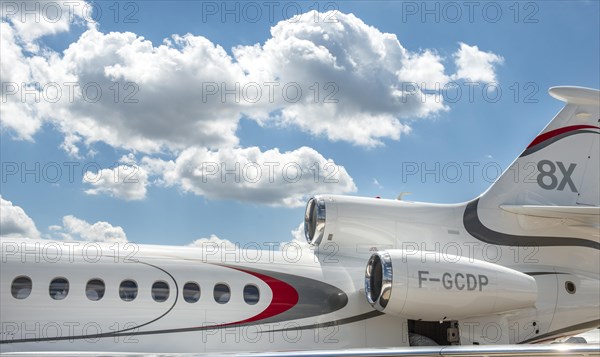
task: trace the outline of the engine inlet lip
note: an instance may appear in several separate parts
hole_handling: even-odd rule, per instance
[[[365,273],[365,293],[367,300],[371,306],[380,311],[383,311],[389,302],[391,294],[393,274],[391,259],[390,254],[385,251],[374,253],[368,261]]]
[[[326,220],[326,209],[325,200],[318,196],[310,198],[307,203],[305,211],[304,227],[305,237],[308,243],[312,245],[319,245],[324,235]]]

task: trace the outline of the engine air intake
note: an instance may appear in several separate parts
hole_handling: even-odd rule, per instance
[[[390,255],[386,252],[379,252],[372,255],[367,264],[365,275],[365,291],[368,302],[375,308],[381,312],[388,304],[390,296],[392,284],[392,269]]]
[[[308,202],[306,207],[304,223],[305,235],[307,242],[312,245],[319,245],[324,235],[326,219],[326,208],[324,199],[317,197],[313,197]]]

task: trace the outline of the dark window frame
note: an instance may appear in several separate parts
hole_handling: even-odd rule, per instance
[[[24,275],[20,275],[16,277],[15,277],[11,283],[11,294],[14,298],[18,300],[22,300],[28,298],[31,294],[33,290],[33,283],[32,279],[28,276]],[[20,279],[26,279],[28,282],[28,286],[23,287],[23,286],[19,287],[21,288],[17,290],[14,289],[16,288],[15,283]],[[19,293],[27,289],[30,290],[24,296],[20,296]]]
[[[215,301],[219,304],[227,304],[231,299],[231,287],[227,284],[223,282],[219,282],[214,285],[213,290],[213,297]],[[226,287],[226,291],[217,292],[217,287],[222,287],[222,286]],[[216,296],[218,292],[220,295]]]
[[[139,292],[139,287],[137,283],[134,279],[125,279],[120,282],[119,287],[119,296],[123,302],[130,302],[134,301],[137,297]],[[130,287],[123,287],[124,283],[129,283],[129,282],[133,283],[135,286],[133,293],[134,292],[133,296],[127,295],[125,294],[127,293],[131,293],[131,291],[125,291],[126,288],[132,288]]]
[[[162,280],[157,280],[152,284],[151,289],[151,296],[154,301],[160,303],[164,302],[168,300],[170,296],[170,287],[168,283],[166,281]],[[164,295],[159,295],[158,292],[159,292],[161,288],[157,288],[156,285],[158,284],[164,284],[165,287],[166,285],[166,294]]]
[[[247,284],[244,286],[243,293],[243,297],[246,304],[251,305],[256,305],[260,300],[260,290],[257,285],[253,284]],[[254,288],[256,293],[256,300],[251,300],[247,298],[247,294],[246,289],[248,288]]]
[[[52,299],[58,301],[63,300],[68,296],[70,289],[70,285],[69,281],[66,277],[60,276],[52,279],[49,285],[49,294]],[[57,289],[57,284],[62,283],[64,283],[60,280],[63,280],[66,284],[66,290],[63,286],[63,290]]]
[[[182,290],[182,294],[184,301],[191,304],[191,303],[195,303],[199,301],[201,297],[202,294],[200,285],[196,282],[192,281],[187,281],[183,286]],[[194,290],[194,295],[187,295],[186,297],[186,286],[189,286],[187,285],[192,285],[196,287],[193,289],[197,288],[197,291]],[[189,292],[192,289],[188,289]],[[197,292],[197,298],[195,295]]]
[[[91,280],[90,278],[86,284],[85,293],[88,300],[93,301],[100,301],[105,296],[106,290],[106,285],[103,279],[99,278],[92,278]],[[90,287],[90,283],[92,283],[93,282],[100,282],[102,287],[101,293],[98,293],[98,290],[91,290]],[[88,291],[93,291],[99,294],[97,299],[93,299],[88,295]]]

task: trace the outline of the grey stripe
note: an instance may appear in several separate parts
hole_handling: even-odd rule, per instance
[[[258,321],[235,325],[238,326],[272,323],[300,319],[332,313],[345,307],[348,302],[348,297],[342,290],[332,285],[317,280],[295,275],[240,266],[221,265],[226,267],[259,273],[282,281],[292,286],[298,293],[298,301],[296,305],[284,312],[266,319]]]
[[[567,274],[569,273],[559,272],[524,272],[524,274],[526,274],[530,276],[547,275],[562,275]]]
[[[479,199],[476,199],[468,204],[464,212],[463,221],[465,228],[470,235],[483,242],[496,245],[509,246],[558,246],[583,247],[596,249],[600,249],[600,243],[586,239],[565,237],[539,236],[531,236],[507,234],[495,231],[488,228],[480,221],[477,210]]]

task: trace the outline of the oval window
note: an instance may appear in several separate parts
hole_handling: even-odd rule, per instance
[[[69,290],[69,283],[67,279],[63,278],[56,278],[51,281],[49,288],[49,293],[51,298],[55,300],[61,300],[67,297]]]
[[[166,282],[162,281],[157,281],[152,285],[152,289],[151,292],[153,300],[157,301],[158,302],[163,302],[167,300],[169,296],[169,286]]]
[[[25,276],[21,276],[14,279],[11,286],[11,292],[13,297],[17,299],[24,299],[28,297],[31,293],[32,289],[32,282],[30,278]]]
[[[260,295],[258,287],[254,285],[246,285],[244,288],[243,294],[244,300],[247,304],[252,305],[257,304],[259,300]]]
[[[125,280],[121,282],[119,289],[119,294],[120,298],[124,301],[133,301],[137,296],[138,287],[136,282],[132,280]]]
[[[190,303],[194,303],[198,301],[200,297],[200,288],[198,284],[194,282],[189,282],[184,285],[183,290],[183,297],[186,302]]]
[[[231,296],[230,291],[230,287],[225,284],[219,283],[221,284],[216,284],[214,288],[214,298],[216,302],[220,304],[224,304],[228,302],[229,301]]]
[[[88,299],[93,301],[97,301],[103,298],[105,291],[105,285],[103,281],[99,279],[93,279],[89,280],[86,286],[86,295]]]

